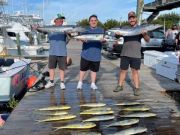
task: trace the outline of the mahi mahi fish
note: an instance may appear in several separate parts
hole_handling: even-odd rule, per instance
[[[59,106],[53,106],[37,109],[40,111],[49,111],[62,110],[66,110],[72,108],[70,106],[66,105],[63,105]]]
[[[76,118],[76,115],[66,114],[68,115],[63,115],[51,117],[45,118],[47,119],[39,120],[35,120],[38,122],[47,122],[56,121],[67,120],[71,119]]]
[[[124,108],[121,110],[128,111],[147,111],[151,109],[148,107],[142,106],[140,107],[130,107]]]
[[[85,121],[83,122],[90,121],[103,121],[110,120],[115,118],[115,116],[111,115],[112,116],[104,115],[105,116],[101,115],[103,116],[96,116],[82,121]]]
[[[99,110],[95,111],[96,110],[92,111],[84,111],[79,114],[89,115],[87,114],[92,115],[100,115],[113,114],[115,112],[111,110],[107,111],[109,110]]]
[[[85,28],[79,27],[80,26],[68,25],[65,25],[61,26],[49,26],[39,27],[36,29],[44,32],[82,32],[86,31]]]
[[[101,133],[95,132],[75,132],[71,133],[71,135],[101,135]]]
[[[64,111],[56,111],[54,112],[55,111],[51,112],[53,111],[49,112],[42,111],[44,112],[35,112],[38,114],[43,115],[56,116],[68,114],[68,112]]]
[[[120,115],[120,117],[128,117],[141,118],[149,117],[153,117],[158,116],[154,113],[144,112],[140,113],[135,113],[124,115]]]
[[[109,111],[113,109],[109,107],[96,107],[98,108],[94,108],[83,110],[87,112],[88,111]]]
[[[106,105],[107,104],[101,103],[89,103],[80,105],[82,107],[102,107]]]
[[[140,35],[142,30],[144,30],[151,31],[159,28],[163,26],[161,25],[157,25],[159,24],[153,25],[154,24],[149,24],[147,25],[143,25],[133,28],[113,28],[108,30],[107,32],[114,33],[114,34],[118,32],[119,33],[121,34],[119,35],[125,36],[129,36]]]
[[[147,128],[143,127],[134,127],[127,129],[117,132],[113,134],[110,135],[131,135],[138,134],[142,133],[147,132]]]
[[[115,126],[126,126],[135,124],[139,122],[139,119],[127,119],[129,120],[125,120],[114,122],[110,124],[105,126],[105,128]]]
[[[59,127],[55,127],[56,130],[55,131],[59,130],[60,129],[88,129],[92,128],[96,126],[96,124],[91,122],[81,122],[81,123],[67,124],[69,125]]]
[[[142,103],[138,102],[120,102],[122,103],[118,103],[114,105],[121,106],[127,106],[136,105],[140,105]]]

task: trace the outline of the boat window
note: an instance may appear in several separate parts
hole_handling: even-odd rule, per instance
[[[7,32],[8,34],[8,36],[12,37],[16,37],[16,34],[13,32]]]

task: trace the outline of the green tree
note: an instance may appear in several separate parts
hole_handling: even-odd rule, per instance
[[[170,13],[161,15],[151,23],[155,24],[159,24],[164,25],[164,21],[165,22],[165,26],[167,29],[171,28],[173,24],[178,24],[180,20],[180,15],[173,12],[174,13]]]
[[[106,30],[114,27],[120,27],[120,22],[116,21],[118,20],[112,19],[107,20],[104,24],[104,27]]]

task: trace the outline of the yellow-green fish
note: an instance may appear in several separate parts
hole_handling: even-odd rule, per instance
[[[62,110],[66,110],[72,108],[70,106],[66,105],[62,105],[58,106],[53,106],[37,109],[40,111],[49,111]]]
[[[104,110],[99,110],[95,111],[96,110],[92,111],[84,111],[79,114],[90,115],[100,115],[113,114],[115,112],[111,110],[108,111]]]
[[[68,115],[63,115],[51,117],[45,118],[47,119],[39,120],[35,120],[38,122],[47,122],[56,121],[67,120],[71,119],[76,118],[76,115],[66,114]]]
[[[147,128],[143,127],[134,127],[127,129],[117,132],[113,134],[110,135],[131,135],[138,134],[142,133],[147,132]]]
[[[53,112],[55,111],[51,112],[53,111],[49,112],[44,111],[42,112],[35,112],[38,114],[43,115],[56,116],[68,114],[68,112],[64,111],[57,111]]]
[[[102,107],[106,105],[107,104],[101,103],[89,103],[80,105],[82,107]]]
[[[145,112],[141,112],[139,113],[135,113],[124,115],[120,115],[120,117],[128,117],[141,118],[149,117],[153,117],[158,116],[154,113]]]
[[[101,133],[95,132],[75,132],[71,133],[71,135],[101,135]]]
[[[130,107],[124,108],[121,110],[128,111],[147,111],[151,109],[149,107],[145,107],[141,106],[143,107]]]
[[[92,128],[96,126],[96,124],[91,122],[80,122],[82,123],[69,124],[65,126],[58,127],[54,127],[56,128],[55,132],[56,131],[60,129],[88,129]]]
[[[109,111],[113,109],[109,107],[96,107],[98,108],[94,108],[83,110],[86,111],[102,111],[100,110],[105,111]]]
[[[104,115],[102,116],[96,116],[82,121],[85,121],[83,122],[90,121],[103,121],[110,120],[115,118],[115,116],[111,115],[112,116]]]
[[[127,106],[138,105],[142,104],[139,102],[120,102],[122,103],[118,103],[114,105],[121,106]]]
[[[110,124],[105,126],[107,129],[107,127],[118,126],[125,126],[132,125],[138,123],[139,123],[139,119],[128,119],[126,120],[125,120],[114,122]]]

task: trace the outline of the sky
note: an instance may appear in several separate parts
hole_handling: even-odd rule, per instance
[[[18,0],[8,0],[8,6],[7,4],[4,8],[6,13],[12,14],[18,11],[22,11],[23,13],[30,14],[37,14],[44,18],[44,19],[47,24],[51,22],[50,21],[56,17],[58,13],[64,14],[67,19],[65,20],[70,24],[74,24],[79,20],[88,18],[91,14],[96,14],[101,22],[104,22],[109,19],[115,19],[119,21],[121,20],[122,21],[127,20],[127,15],[129,11],[136,11],[136,8],[137,0]],[[160,14],[164,13],[173,12],[180,14],[180,8],[179,8],[168,11],[163,12]],[[144,19],[145,18],[151,13],[146,12],[142,14]],[[144,0],[145,3],[149,3],[155,0]]]

